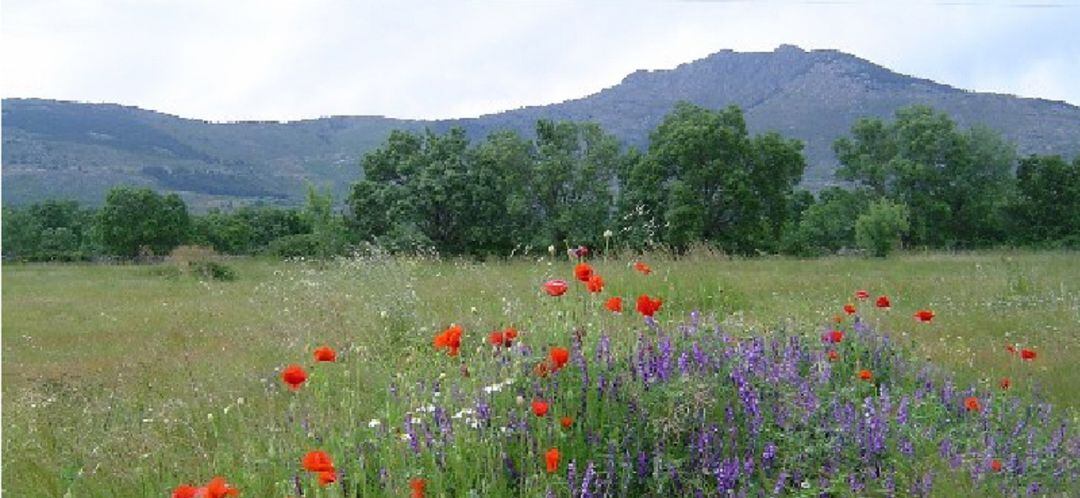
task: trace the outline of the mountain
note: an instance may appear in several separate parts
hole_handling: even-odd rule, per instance
[[[474,118],[430,121],[393,119],[380,116],[339,116],[290,122],[213,123],[112,104],[91,104],[39,99],[3,99],[3,204],[16,205],[53,197],[74,198],[90,204],[100,203],[109,187],[119,184],[144,185],[180,193],[195,209],[251,203],[297,204],[302,200],[305,181],[332,186],[340,198],[361,174],[358,163],[364,152],[378,146],[393,129],[444,131],[460,125],[476,140],[497,129],[515,129],[530,137],[537,119],[596,121],[630,147],[647,148],[648,134],[680,99],[715,109],[732,104],[742,107],[752,132],[774,131],[805,141],[808,164],[804,185],[814,191],[831,183],[837,163],[831,151],[832,141],[846,133],[857,118],[865,116],[890,117],[898,107],[923,103],[950,114],[963,127],[981,123],[1000,132],[1023,153],[1080,155],[1080,108],[1061,102],[968,91],[897,73],[849,54],[833,50],[805,50],[785,44],[772,52],[742,53],[725,50],[669,70],[635,71],[618,84],[582,98],[549,105],[527,107]]]

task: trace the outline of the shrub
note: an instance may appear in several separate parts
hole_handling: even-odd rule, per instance
[[[867,212],[862,215],[856,220],[855,231],[856,245],[877,257],[885,257],[895,248],[901,236],[910,229],[908,210],[906,205],[893,203],[885,198],[871,204]]]

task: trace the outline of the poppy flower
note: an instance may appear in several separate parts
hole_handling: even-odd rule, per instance
[[[1007,344],[1005,348],[1007,352],[1011,354],[1015,354],[1018,352],[1013,344]]]
[[[824,338],[826,342],[832,343],[834,344],[842,342],[844,336],[844,332],[839,330],[833,330],[825,334]]]
[[[320,486],[324,487],[337,481],[337,474],[333,471],[323,471],[318,474],[318,479]]]
[[[886,310],[891,308],[891,303],[888,297],[884,295],[882,295],[877,298],[876,303],[876,308],[886,309]]]
[[[281,376],[283,381],[288,385],[290,390],[295,391],[299,390],[300,386],[308,379],[308,375],[300,365],[292,364],[283,369]]]
[[[207,498],[223,498],[229,496],[235,496],[239,494],[238,490],[229,486],[224,478],[220,477],[214,477],[207,485],[205,488],[205,493],[201,495],[195,495]]]
[[[873,375],[871,371],[866,369],[861,369],[858,375],[860,379],[865,381],[869,381],[873,379]]]
[[[508,327],[503,331],[504,339],[505,343],[507,347],[509,347],[509,343],[516,339],[518,335],[518,333],[516,329],[512,327]]]
[[[563,416],[560,420],[560,422],[561,426],[565,429],[570,429],[573,423],[573,419],[569,416]]]
[[[640,273],[645,275],[649,275],[652,271],[650,267],[644,262],[639,261],[634,263],[634,269]]]
[[[583,245],[581,245],[574,249],[573,248],[574,255],[578,258],[582,258],[588,256],[590,251],[588,247]]]
[[[314,350],[314,357],[317,362],[336,362],[336,352],[331,348],[327,346],[323,346]]]
[[[834,362],[838,360],[839,358],[839,354],[834,350],[830,350],[827,354],[829,361],[833,361]]]
[[[1003,390],[1008,390],[1011,386],[1011,382],[1010,380],[1007,376],[1006,378],[1002,378],[999,383],[999,387]]]
[[[602,291],[604,286],[604,282],[601,276],[594,274],[586,281],[587,288],[590,293],[598,293]]]
[[[934,312],[930,310],[918,310],[914,315],[915,319],[921,322],[926,323],[930,323],[935,316]]]
[[[996,472],[1000,472],[1001,471],[1003,467],[1002,462],[998,459],[993,459],[990,466],[992,471]]]
[[[173,490],[172,494],[172,498],[195,498],[196,494],[199,492],[199,488],[189,485],[185,484],[177,487]]]
[[[546,465],[546,469],[549,474],[557,472],[559,465],[560,453],[557,448],[551,448],[546,452],[545,457]]]
[[[964,405],[967,411],[981,411],[981,405],[979,401],[976,397],[967,397],[964,401]]]
[[[489,343],[495,346],[500,346],[504,345],[505,339],[504,333],[501,331],[493,331],[489,336]]]
[[[604,304],[605,308],[612,312],[617,313],[622,313],[622,297],[612,297],[607,300]]]
[[[553,366],[552,370],[557,370],[562,368],[569,360],[569,350],[561,347],[552,347],[549,353],[550,358]]]
[[[536,416],[540,417],[544,417],[548,412],[549,408],[549,404],[541,400],[534,400],[531,405],[533,411]]]
[[[1025,348],[1020,350],[1020,355],[1022,360],[1029,361],[1036,359],[1037,353],[1033,350]]]
[[[864,300],[869,298],[869,295],[868,291],[864,290],[857,290],[854,295],[856,299],[860,300]]]
[[[434,345],[436,349],[448,349],[448,356],[458,356],[461,342],[461,336],[463,329],[458,325],[453,325],[434,337]]]
[[[650,296],[642,294],[644,295],[639,296],[637,300],[636,308],[638,312],[647,317],[651,317],[660,309],[662,302],[660,298],[652,299],[648,297]]]
[[[593,268],[589,264],[585,263],[579,263],[575,266],[574,271],[575,277],[582,282],[588,282],[591,277],[593,276],[594,272]]]
[[[568,288],[568,284],[565,280],[557,279],[547,281],[543,284],[543,288],[547,294],[553,297],[564,295]]]
[[[410,480],[410,485],[411,491],[410,498],[424,498],[425,495],[426,481],[424,478],[416,477]]]
[[[333,472],[335,469],[332,461],[329,455],[323,451],[309,451],[303,458],[302,465],[305,470],[312,472]]]
[[[843,306],[843,309],[846,314],[851,315],[855,314],[856,312],[856,308],[853,304],[849,303]]]

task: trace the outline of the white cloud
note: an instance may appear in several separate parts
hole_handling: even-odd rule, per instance
[[[1023,8],[1004,2],[983,2],[973,5],[853,3],[815,4],[797,2],[641,3],[611,2],[532,2],[358,3],[325,1],[175,2],[7,0],[2,7],[3,95],[117,102],[205,119],[296,119],[332,114],[381,114],[399,117],[461,117],[579,97],[613,84],[635,69],[669,68],[722,49],[769,50],[782,43],[848,51],[898,71],[965,88],[1065,100],[1080,105],[1079,7]]]

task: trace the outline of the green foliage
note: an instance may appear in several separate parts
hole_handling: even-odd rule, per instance
[[[267,207],[243,207],[231,212],[213,210],[205,215],[192,217],[192,242],[211,246],[218,252],[229,254],[256,254],[265,249],[272,241],[287,236],[312,232],[311,224],[298,210]]]
[[[1080,248],[1080,157],[1075,158],[1071,164],[1058,156],[1031,156],[1021,160],[1017,172],[1017,196],[1011,207],[1013,222],[1013,238],[1019,242],[1028,244],[1037,243],[1055,244]]]
[[[855,236],[858,246],[876,257],[884,257],[893,251],[900,239],[910,228],[907,208],[902,204],[893,203],[887,199],[881,199],[871,204],[867,212],[857,219],[855,225]]]
[[[186,240],[190,225],[190,221],[185,203],[175,194],[161,195],[149,189],[138,189],[130,187],[116,187],[109,192],[97,218],[102,243],[107,253],[123,257],[135,257],[147,249],[156,254],[165,254]]]
[[[869,204],[872,195],[866,190],[850,190],[834,187],[821,192],[818,201],[811,204],[801,212],[801,219],[788,223],[785,227],[782,246],[783,252],[803,256],[815,256],[830,253],[855,246],[855,226],[856,220]],[[799,204],[806,203],[805,198],[800,197]]]
[[[92,229],[93,225],[93,211],[81,208],[76,201],[63,201],[51,200],[18,209],[8,208],[3,209],[3,255],[8,258],[27,261],[74,261],[87,259],[97,251]]]

